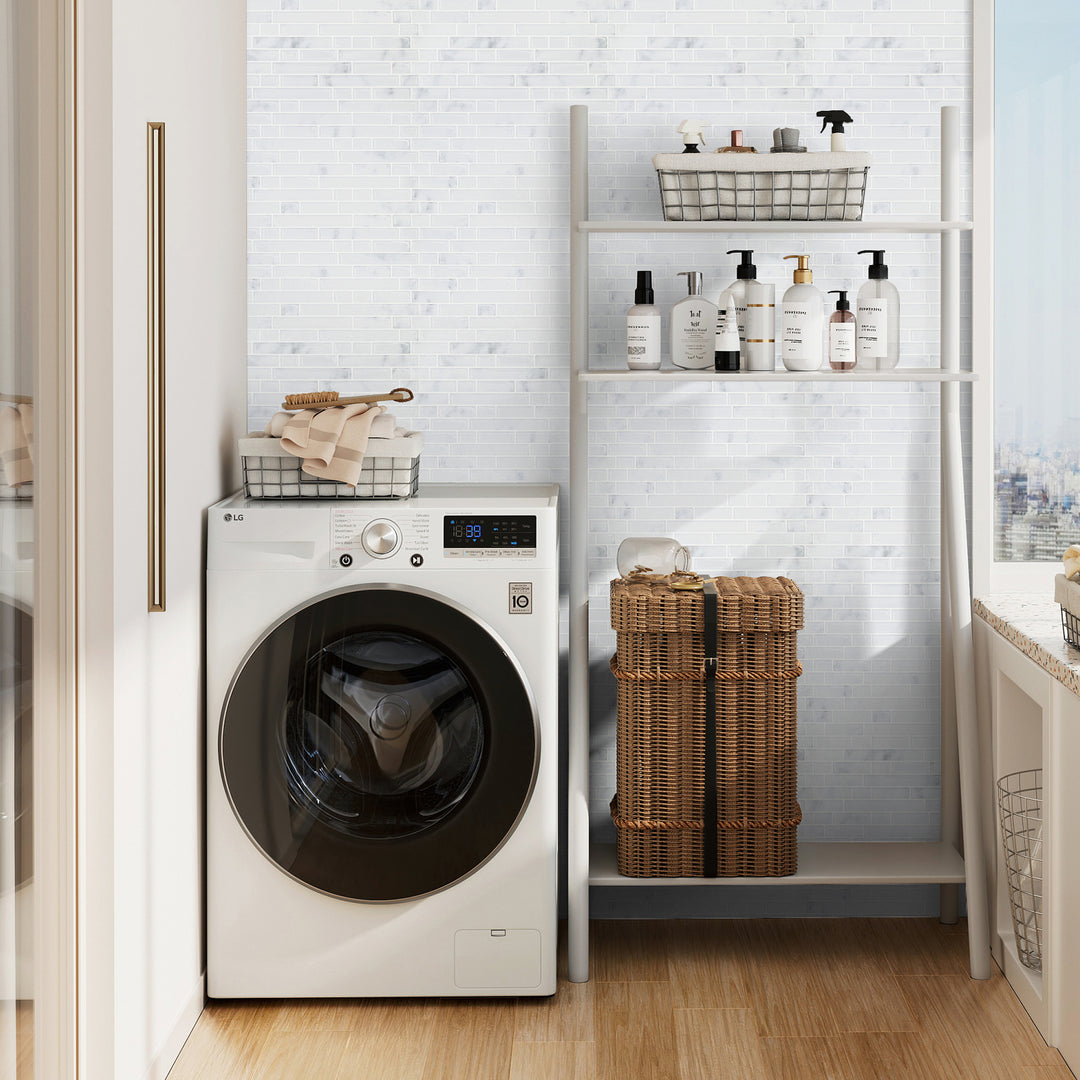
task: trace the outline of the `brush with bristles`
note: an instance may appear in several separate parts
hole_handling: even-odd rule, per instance
[[[414,394],[409,388],[396,388],[388,393],[345,397],[340,397],[337,391],[324,391],[287,395],[281,407],[284,411],[293,411],[324,408],[336,405],[363,404],[391,401],[401,403],[413,400]]]

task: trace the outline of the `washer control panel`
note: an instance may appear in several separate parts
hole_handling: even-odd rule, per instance
[[[386,561],[395,565],[406,563],[415,568],[434,565],[450,566],[464,562],[499,564],[535,559],[537,554],[537,515],[494,515],[458,514],[441,510],[423,510],[405,505],[388,507],[389,517],[378,513],[375,507],[360,505],[331,507],[330,566],[337,569],[362,568]]]
[[[443,555],[448,558],[498,558],[507,559],[536,558],[537,520],[535,515],[500,516],[494,515],[458,515],[448,514],[443,516]]]
[[[373,560],[382,561],[407,553],[412,566],[422,566],[431,548],[431,530],[432,514],[425,512],[416,512],[390,517],[374,514],[369,507],[348,506],[331,509],[330,566],[336,568],[345,568],[370,566]]]

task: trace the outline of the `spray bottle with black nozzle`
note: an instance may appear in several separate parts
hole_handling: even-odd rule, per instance
[[[824,118],[821,131],[824,132],[827,125],[832,124],[831,147],[832,152],[842,152],[846,149],[845,142],[844,125],[854,122],[852,117],[843,110],[824,110],[816,112],[816,116]]]
[[[705,146],[703,132],[710,124],[706,121],[689,119],[683,121],[676,130],[684,137],[684,146],[683,153],[699,153],[698,144]]]

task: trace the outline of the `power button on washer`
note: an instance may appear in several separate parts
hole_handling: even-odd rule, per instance
[[[352,565],[353,561],[352,555],[348,553],[345,553],[340,556],[339,562],[342,567],[348,567]]]

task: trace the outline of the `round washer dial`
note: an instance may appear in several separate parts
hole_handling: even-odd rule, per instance
[[[364,528],[361,538],[363,548],[371,556],[377,558],[387,558],[394,554],[400,546],[402,541],[401,532],[395,523],[386,519],[375,519]]]

